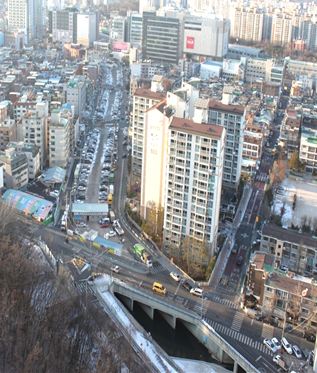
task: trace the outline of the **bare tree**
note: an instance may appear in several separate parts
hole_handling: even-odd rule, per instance
[[[273,169],[269,171],[270,181],[270,187],[274,193],[277,189],[281,184],[286,176],[286,164],[280,156],[274,163],[272,168]]]

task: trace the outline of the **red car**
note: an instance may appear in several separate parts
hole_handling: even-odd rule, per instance
[[[99,226],[102,228],[108,228],[110,226],[109,223],[105,223],[107,222],[103,223]]]

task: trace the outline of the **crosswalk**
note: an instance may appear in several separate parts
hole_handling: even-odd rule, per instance
[[[263,323],[262,334],[260,335],[264,338],[270,339],[270,341],[273,337],[274,327],[268,324]]]
[[[200,315],[205,315],[210,303],[210,301],[209,300],[205,300],[202,302],[196,302],[194,308],[192,309]]]
[[[88,283],[89,282],[85,281],[83,282],[75,282],[74,285],[77,290],[82,294],[93,294],[94,296],[94,292],[91,287]]]
[[[153,274],[159,273],[164,271],[167,269],[161,265],[153,267],[150,267],[150,272]]]
[[[231,329],[232,329],[238,332],[240,331],[241,327],[244,317],[244,315],[240,312],[236,312],[233,320],[232,323]]]
[[[47,231],[49,231],[53,233],[54,234],[56,234],[63,237],[66,235],[61,231],[55,230],[51,228],[45,227],[44,229]]]
[[[222,299],[219,297],[215,295],[214,294],[211,298],[211,301],[225,305],[232,308],[237,309],[239,308],[237,304],[234,302],[230,300],[226,299]]]
[[[227,336],[237,341],[257,350],[270,356],[273,356],[273,353],[268,350],[263,343],[256,341],[255,341],[251,338],[223,325],[216,322],[205,317],[203,317],[203,320],[207,323],[217,332],[221,335],[223,336]]]

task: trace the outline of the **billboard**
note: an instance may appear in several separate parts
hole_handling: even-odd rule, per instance
[[[189,49],[194,49],[194,37],[190,36],[187,36],[186,43],[186,48]]]
[[[119,52],[124,51],[128,51],[128,43],[120,42],[113,42],[113,50]]]

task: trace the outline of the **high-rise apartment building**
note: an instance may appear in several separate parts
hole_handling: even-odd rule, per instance
[[[156,12],[143,12],[142,41],[142,50],[143,60],[148,59],[162,63],[177,63],[182,53],[182,20],[178,18],[156,16]],[[178,14],[182,16],[184,15]]]
[[[224,89],[222,102],[219,102],[210,100],[208,111],[208,123],[224,127],[226,130],[226,135],[223,168],[223,181],[222,185],[225,187],[236,190],[240,180],[243,149],[243,144],[245,124],[245,107],[231,104],[232,92],[229,87],[225,87]]]
[[[145,118],[145,112],[166,97],[166,93],[161,91],[159,83],[157,85],[153,84],[152,85],[151,89],[147,89],[139,88],[135,91],[133,98],[133,107],[132,130],[132,169],[133,179],[140,182],[141,181],[142,167],[144,144]]]
[[[179,246],[186,236],[193,238],[201,242],[207,242],[210,256],[215,253],[221,195],[225,133],[225,128],[205,123],[197,123],[189,119],[174,117],[169,127],[167,151],[168,157],[168,166],[166,172],[166,191],[164,227],[164,242],[166,246]]]
[[[8,0],[8,23],[9,31],[25,30],[28,40],[44,35],[46,27],[46,0]]]
[[[301,36],[301,40],[306,43],[306,49],[309,50],[317,50],[317,24],[310,21],[305,21],[302,23]]]
[[[280,45],[284,46],[291,42],[292,34],[292,20],[288,15],[284,14],[280,15],[281,14],[274,14],[273,19],[272,26],[271,43]]]
[[[231,34],[233,37],[249,41],[262,41],[263,23],[264,17],[263,12],[256,9],[235,8],[233,10]]]

